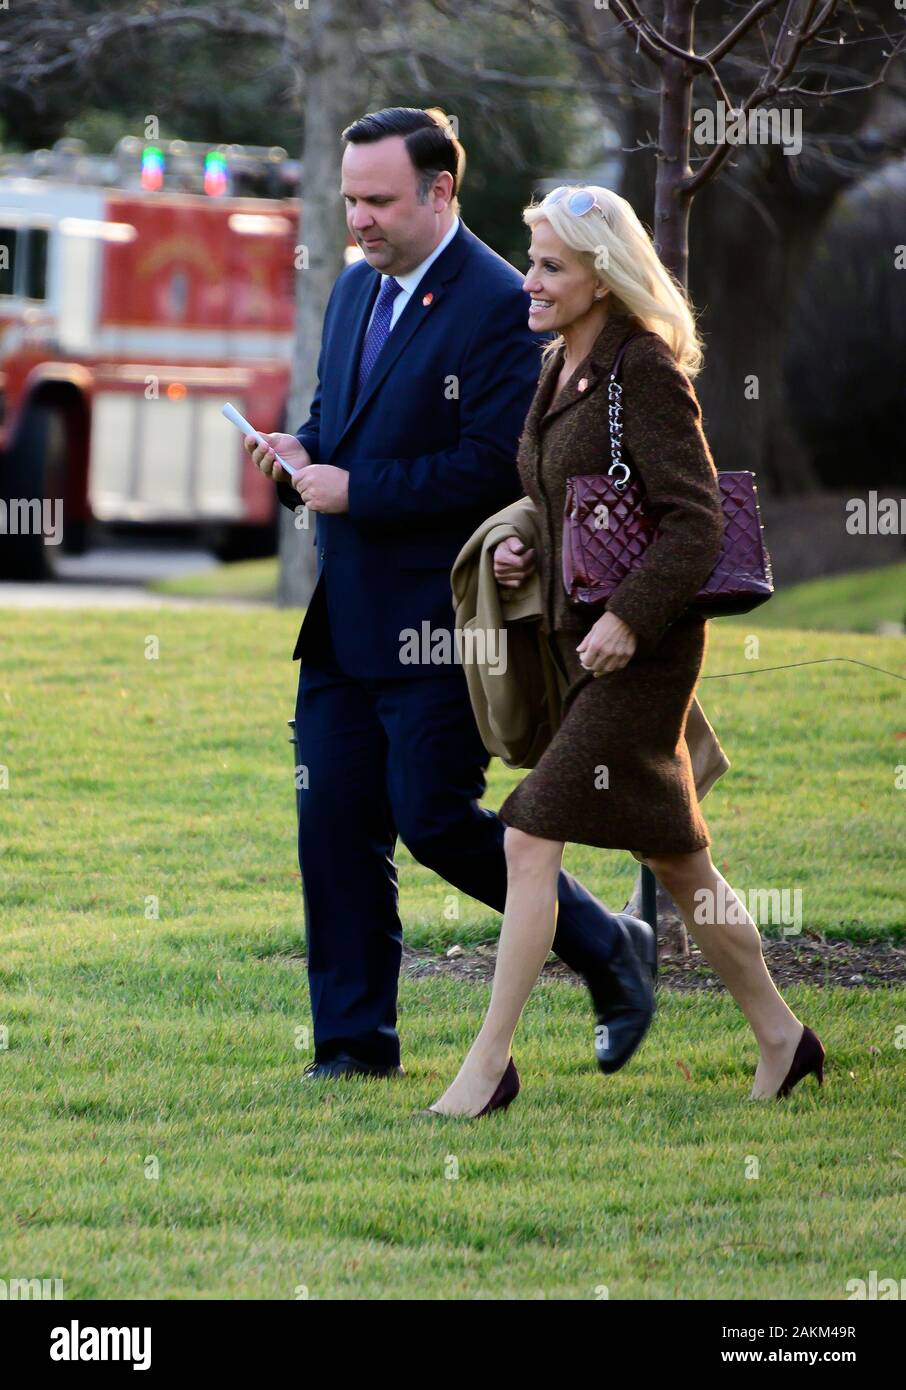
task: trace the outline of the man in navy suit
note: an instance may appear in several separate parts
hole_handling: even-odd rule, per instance
[[[489,757],[479,737],[461,664],[431,661],[455,627],[449,575],[456,555],[480,522],[523,493],[515,466],[516,446],[540,372],[540,342],[528,327],[528,302],[519,273],[471,233],[457,215],[464,151],[439,113],[395,108],[363,117],[345,131],[342,182],[348,225],[364,256],[337,279],[327,304],[312,411],[297,435],[269,434],[270,448],[245,441],[256,464],[277,482],[281,502],[295,511],[302,503],[317,514],[317,581],[293,655],[301,664],[296,717],[302,772],[299,854],[305,902],[315,1057],[305,1076],[402,1073],[396,1021],[402,937],[394,849],[399,836],[415,858],[462,891],[502,912],[506,894],[504,826],[480,804]],[[612,915],[565,871],[561,875],[555,952],[587,980],[597,1012],[596,1053],[603,1071],[617,1070],[638,1046],[654,1011],[651,975],[639,955],[650,951],[650,928],[632,918]],[[412,631],[431,636],[413,662]],[[298,472],[290,486],[273,450]]]

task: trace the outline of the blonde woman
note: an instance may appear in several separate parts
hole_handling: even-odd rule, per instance
[[[724,532],[718,482],[691,379],[701,367],[702,353],[690,307],[627,201],[603,187],[561,188],[523,213],[532,234],[525,288],[531,297],[530,324],[539,332],[554,332],[519,446],[519,474],[541,517],[543,545],[538,558],[545,599],[544,626],[568,683],[562,726],[535,768],[504,802],[499,814],[505,824],[508,889],[489,1011],[455,1080],[427,1113],[474,1117],[508,1105],[520,1087],[510,1048],[521,1013],[550,950],[555,930],[557,878],[565,841],[632,852],[673,896],[688,928],[750,1022],[760,1051],[751,1097],[782,1096],[811,1071],[822,1081],[824,1048],[788,1008],[769,977],[756,924],[711,861],[709,834],[697,801],[684,730],[706,648],[707,621],[688,606],[716,562]],[[569,604],[561,580],[562,517],[568,476],[606,472],[609,462],[608,381],[618,350],[634,334],[622,357],[623,449],[643,482],[659,537],[599,610]],[[508,557],[495,555],[495,574],[503,587],[521,582]]]

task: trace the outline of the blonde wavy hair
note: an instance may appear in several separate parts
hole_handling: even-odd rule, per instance
[[[530,228],[543,219],[549,222],[555,233],[595,271],[600,284],[611,292],[611,306],[634,316],[644,328],[658,333],[669,346],[676,361],[691,380],[703,366],[703,349],[687,294],[659,258],[651,238],[628,201],[608,188],[580,184],[552,204],[534,203],[523,209],[523,221]],[[595,207],[580,216],[568,210],[569,193],[581,190],[591,193],[604,212]],[[564,339],[560,336],[544,347],[543,360],[557,351]]]

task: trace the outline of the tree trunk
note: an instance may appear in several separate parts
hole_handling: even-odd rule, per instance
[[[305,15],[307,48],[306,61],[299,242],[296,277],[295,337],[286,429],[294,433],[306,419],[317,382],[317,366],[324,313],[332,285],[343,267],[347,235],[344,206],[339,191],[342,153],[341,130],[360,113],[361,85],[356,76],[355,39],[358,22],[353,7],[340,0],[321,0]],[[316,580],[315,516],[308,512],[309,529],[298,529],[294,515],[280,506],[280,566],[277,606],[306,606]]]
[[[688,280],[688,228],[691,199],[683,190],[683,181],[692,173],[689,163],[692,95],[693,87],[691,70],[683,59],[670,55],[664,57],[659,118],[659,151],[655,186],[654,237],[657,254],[684,288]],[[695,0],[667,0],[664,16],[664,35],[672,43],[685,51],[691,51],[694,43],[694,16]]]

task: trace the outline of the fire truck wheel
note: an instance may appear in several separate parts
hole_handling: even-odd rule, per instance
[[[0,494],[7,505],[8,523],[15,509],[17,534],[12,534],[11,523],[0,545],[0,574],[4,578],[24,581],[57,578],[59,555],[84,545],[84,527],[67,522],[59,501],[65,497],[66,442],[63,417],[51,407],[35,404],[27,408],[14,444],[4,463],[0,464]],[[29,525],[23,534],[18,534],[23,516],[34,520],[36,500],[41,504],[41,525]],[[45,543],[45,536],[62,521],[64,530],[62,544]],[[10,510],[11,499],[32,504],[24,513],[21,507]],[[52,505],[45,511],[44,500],[49,499]]]

